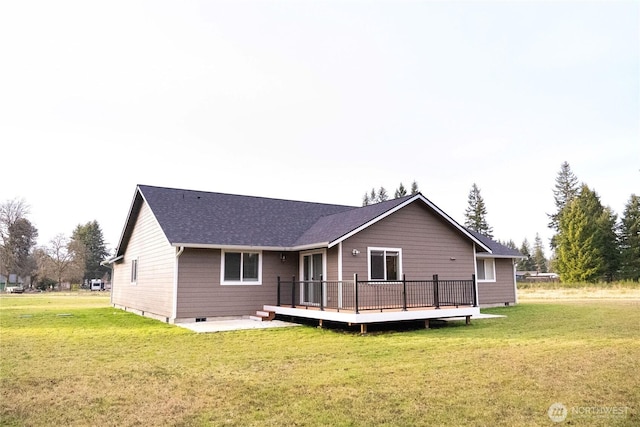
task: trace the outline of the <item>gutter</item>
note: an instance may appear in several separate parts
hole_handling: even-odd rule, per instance
[[[480,253],[476,254],[477,258],[485,258],[504,259],[522,259],[527,258],[521,255],[495,255],[491,253]]]
[[[276,251],[283,252],[300,251],[325,248],[329,248],[329,242],[322,242],[296,246],[267,246],[245,245],[232,245],[210,244],[172,243],[171,245],[178,248],[182,247],[206,249],[240,250],[265,251]]]
[[[124,255],[119,255],[121,256],[114,257],[107,260],[102,261],[100,264],[100,265],[105,266],[107,266],[107,264],[113,264],[120,260],[124,258]]]

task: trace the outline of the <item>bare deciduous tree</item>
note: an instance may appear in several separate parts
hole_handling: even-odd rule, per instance
[[[75,259],[73,250],[69,250],[69,239],[62,234],[58,234],[53,238],[45,249],[47,256],[45,262],[45,270],[54,277],[58,284],[58,288],[61,289],[62,282],[66,279],[70,279],[73,273],[73,270]]]

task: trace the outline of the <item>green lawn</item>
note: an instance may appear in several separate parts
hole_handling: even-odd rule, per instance
[[[482,310],[509,316],[502,319],[478,320],[467,326],[458,322],[428,330],[417,328],[370,328],[374,332],[361,336],[355,330],[305,327],[199,334],[108,307],[108,295],[87,293],[72,295],[13,295],[0,297],[0,425],[136,425],[341,426],[484,425],[488,426],[555,425],[546,414],[551,403],[563,403],[569,412],[564,425],[640,425],[640,299],[571,301],[561,300],[526,302],[514,307]]]

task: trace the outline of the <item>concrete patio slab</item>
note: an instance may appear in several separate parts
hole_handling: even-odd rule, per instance
[[[217,320],[211,320],[204,322],[193,322],[177,323],[174,325],[188,329],[197,333],[209,333],[241,330],[291,327],[302,326],[301,324],[282,321],[281,320],[265,321],[258,321],[245,318],[239,318],[233,319],[226,318]],[[480,313],[479,315],[473,315],[471,320],[497,318],[503,318],[507,316]],[[449,321],[464,321],[466,317],[453,317],[449,318],[443,318],[440,320]]]
[[[245,318],[240,318],[238,319],[212,320],[204,322],[196,322],[176,323],[175,325],[191,330],[198,333],[206,333],[230,331],[240,330],[290,327],[301,326],[300,324],[286,322],[278,320],[268,321],[258,321]]]

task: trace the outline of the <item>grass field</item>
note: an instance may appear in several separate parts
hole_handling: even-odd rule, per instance
[[[547,414],[550,404],[563,403],[568,413],[563,425],[640,426],[640,298],[634,294],[621,298],[588,298],[527,295],[514,307],[488,309],[483,312],[507,315],[501,319],[477,320],[467,327],[460,321],[427,330],[416,327],[380,328],[364,336],[350,330],[305,327],[199,334],[108,307],[108,296],[93,294],[57,295],[13,295],[0,297],[0,424],[12,426],[69,425],[110,425],[365,426],[460,425],[483,426],[555,426]]]

